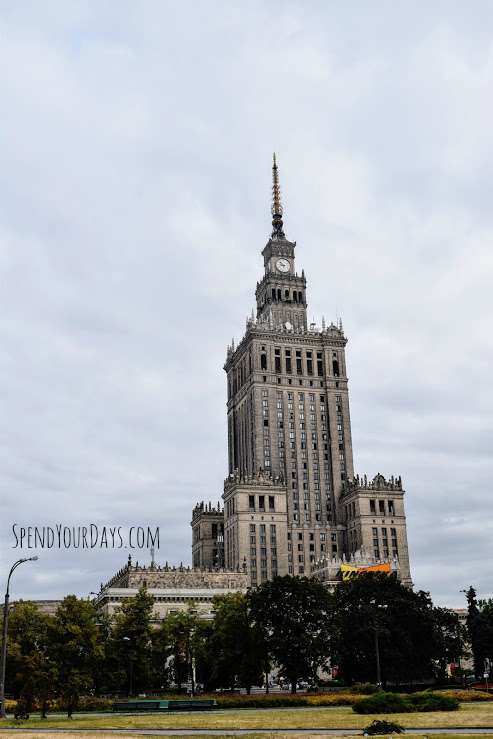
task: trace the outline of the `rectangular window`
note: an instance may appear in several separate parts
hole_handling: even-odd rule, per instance
[[[275,509],[275,500],[274,496],[268,496],[269,504],[269,511],[274,511]]]
[[[376,502],[374,499],[370,499],[370,513],[372,514],[376,514]]]
[[[253,495],[249,495],[249,510],[255,510],[255,498]]]
[[[306,354],[307,368],[307,373],[310,375],[314,374],[313,373],[313,363],[312,352],[307,350]]]
[[[395,515],[394,502],[393,500],[388,500],[388,511],[390,516],[391,516]]]
[[[379,512],[381,515],[385,515],[385,503],[383,500],[379,500]]]
[[[280,374],[281,370],[281,362],[280,349],[275,348],[275,372]]]
[[[261,495],[262,496],[258,496],[259,508],[259,510],[264,511],[265,511],[265,496]]]
[[[289,350],[285,350],[286,373],[291,374],[292,372],[292,368],[291,351]]]
[[[323,365],[322,354],[321,352],[317,352],[317,374],[319,377],[323,376]]]
[[[302,374],[302,365],[301,350],[296,350],[296,368],[297,374]]]

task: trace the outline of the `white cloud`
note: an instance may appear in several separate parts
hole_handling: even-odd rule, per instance
[[[218,4],[216,10],[151,2],[139,7],[123,2],[117,20],[111,7],[53,2],[41,12],[37,3],[4,11],[0,66],[3,178],[0,187],[0,390],[4,411],[0,420],[1,550],[4,565],[12,559],[10,522],[103,521],[156,523],[164,533],[161,556],[170,561],[190,560],[189,510],[198,498],[218,500],[226,470],[225,385],[222,366],[230,336],[240,338],[262,268],[260,254],[269,230],[270,155],[278,149],[288,236],[298,240],[297,263],[307,271],[310,316],[342,314],[347,333],[356,467],[359,472],[402,474],[406,485],[412,565],[417,586],[430,589],[441,603],[460,604],[459,589],[473,582],[484,595],[489,589],[489,452],[492,434],[491,367],[491,164],[491,13],[487,3],[466,19],[459,3],[431,3],[426,15],[385,2],[377,15],[369,9],[276,3]],[[123,563],[127,553],[45,553],[32,572],[19,573],[17,595],[54,597],[68,591],[89,592]]]

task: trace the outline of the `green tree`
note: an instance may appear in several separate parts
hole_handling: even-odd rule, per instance
[[[435,630],[435,646],[436,650],[435,659],[437,668],[436,671],[436,676],[438,680],[443,681],[447,676],[447,666],[453,663],[458,663],[463,655],[464,651],[465,634],[465,630],[460,623],[458,615],[454,612],[448,609],[435,607],[433,610],[433,615]]]
[[[488,599],[486,600],[480,600],[479,605],[481,617],[481,649],[484,655],[484,669],[491,677],[491,671],[493,664],[493,599]]]
[[[473,657],[474,672],[478,680],[482,678],[488,663],[493,661],[493,601],[477,600],[477,595],[474,588],[470,586],[466,593],[466,598],[468,606],[468,614],[466,622],[467,633]]]
[[[101,648],[95,653],[92,668],[92,674],[94,686],[94,694],[98,696],[104,693],[112,693],[119,689],[121,681],[121,669],[115,649],[112,630],[113,626],[112,617],[99,611],[97,623]]]
[[[434,676],[438,647],[433,605],[428,594],[422,591],[415,592],[401,584],[395,576],[376,573],[362,573],[341,583],[335,590],[333,598],[334,627],[331,650],[333,662],[338,665],[341,676],[349,682],[377,682],[377,650],[380,660],[382,682],[410,683]]]
[[[45,718],[49,700],[54,694],[54,687],[56,683],[57,667],[51,656],[49,633],[52,620],[49,616],[42,614],[36,606],[29,602],[18,602],[12,609],[9,620],[9,643],[7,673],[10,677],[11,689],[17,697],[24,713],[29,713],[36,703],[40,705],[42,716]]]
[[[493,600],[478,600],[475,589],[471,586],[466,593],[466,598],[468,606],[468,614],[466,622],[467,634],[473,657],[474,670],[475,676],[479,679],[483,678],[485,670],[489,672],[488,666],[493,662]]]
[[[94,686],[93,674],[95,664],[103,653],[103,649],[98,626],[98,614],[93,603],[86,600],[79,599],[74,595],[69,595],[62,601],[49,628],[50,651],[57,666],[57,688],[67,711],[68,717],[71,717],[78,704],[80,695],[86,694],[92,690]]]
[[[171,670],[169,664],[172,652],[172,645],[170,640],[170,636],[167,629],[163,627],[163,622],[158,629],[153,630],[151,637],[152,643],[151,668],[151,684],[154,689],[163,690],[168,686],[171,680]]]
[[[127,694],[131,695],[147,688],[151,676],[152,666],[152,628],[151,624],[154,600],[145,587],[141,587],[135,596],[126,600],[117,611],[115,615],[111,638],[112,650],[117,668],[115,672],[115,681],[121,683],[123,679],[127,689]]]
[[[329,642],[331,610],[330,606],[331,598],[326,588],[317,581],[303,577],[284,576],[265,583],[250,593],[251,613],[254,626],[260,630],[264,644],[268,645],[270,656],[279,668],[280,674],[290,682],[292,694],[296,692],[298,681],[303,679],[314,683],[317,679],[317,671],[326,666],[329,653]]]
[[[193,637],[193,652],[197,683],[203,684],[205,692],[210,691],[214,686],[213,679],[214,667],[216,659],[216,655],[213,648],[213,637],[214,627],[212,622],[201,619],[199,619]]]
[[[191,604],[186,611],[170,614],[164,619],[161,628],[165,631],[167,640],[170,647],[170,658],[169,663],[170,675],[180,691],[184,684],[190,682],[194,692],[194,672],[195,656],[198,649],[201,645],[201,637],[200,620]]]
[[[213,678],[216,685],[234,688],[237,682],[246,688],[248,694],[250,694],[252,685],[261,684],[264,662],[261,635],[253,622],[250,606],[249,598],[240,592],[214,598],[214,621],[212,645],[215,656],[213,672]]]

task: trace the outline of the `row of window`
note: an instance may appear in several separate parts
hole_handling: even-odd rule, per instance
[[[278,573],[277,542],[276,525],[271,523],[268,530],[269,534],[269,539],[267,542],[267,528],[266,524],[258,524],[258,541],[257,538],[257,525],[253,523],[250,526],[250,563],[251,579],[254,584],[258,582],[258,561],[260,564],[260,581],[263,582],[267,579],[268,567],[268,554],[270,559],[271,574],[274,578]]]
[[[274,347],[274,372],[279,373],[303,375],[306,374],[310,376],[317,375],[320,377],[324,377],[324,365],[323,352],[310,350],[301,350],[284,349],[284,351],[279,347]],[[268,355],[266,348],[262,346],[260,356],[260,369],[265,371],[269,370]],[[332,365],[332,373],[335,378],[340,376],[339,362],[335,352],[333,352]]]
[[[370,510],[370,514],[384,516],[395,516],[395,509],[394,500],[390,499],[385,500],[383,499],[375,500],[377,499],[370,499],[369,504]],[[345,505],[346,520],[354,519],[357,514],[355,501]]]
[[[395,510],[394,501],[390,499],[388,500],[381,500],[370,499],[370,513],[376,515],[377,513],[382,516],[388,515],[391,516],[395,515]]]
[[[271,290],[271,298],[273,302],[291,302],[299,304],[304,304],[303,292],[298,290],[293,289],[292,292],[287,288],[283,290],[278,287],[272,287]]]
[[[324,377],[324,357],[321,351],[295,349],[282,349],[278,347],[274,347],[274,365],[273,370],[277,373],[293,374]],[[228,399],[235,395],[253,372],[252,352],[248,352],[230,373],[228,377]],[[260,370],[269,372],[269,363],[267,347],[262,345],[260,353]],[[336,352],[332,352],[331,367],[333,376],[337,378],[341,375],[339,361]]]
[[[249,495],[249,511],[255,511],[264,512],[268,510],[270,512],[275,512],[275,496],[256,495]]]
[[[389,536],[387,527],[381,527],[380,532],[380,537],[378,527],[373,527],[372,530],[374,554],[377,559],[390,557],[390,551],[394,557],[398,557],[398,551],[397,530],[394,528],[390,528],[390,548],[389,545]]]

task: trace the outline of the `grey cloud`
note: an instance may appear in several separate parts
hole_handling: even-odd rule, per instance
[[[342,315],[347,336],[356,470],[401,474],[406,485],[413,579],[443,603],[460,604],[459,588],[475,583],[482,594],[490,594],[489,543],[492,414],[491,267],[492,220],[489,199],[493,154],[491,139],[491,6],[478,2],[472,15],[459,3],[430,3],[425,16],[416,8],[383,2],[377,15],[371,9],[283,3],[216,4],[214,14],[206,6],[155,2],[111,5],[52,2],[22,3],[1,11],[5,41],[0,52],[3,176],[0,185],[0,464],[2,569],[12,560],[10,524],[22,516],[34,522],[156,523],[165,532],[159,557],[177,562],[190,560],[189,512],[196,499],[218,500],[226,470],[225,382],[222,370],[227,342],[241,336],[262,268],[260,254],[269,230],[270,152],[278,149],[287,234],[298,241],[297,262],[308,275],[309,312],[319,321]],[[127,552],[45,552],[34,568],[17,573],[15,596],[48,597],[93,590],[126,560]]]

